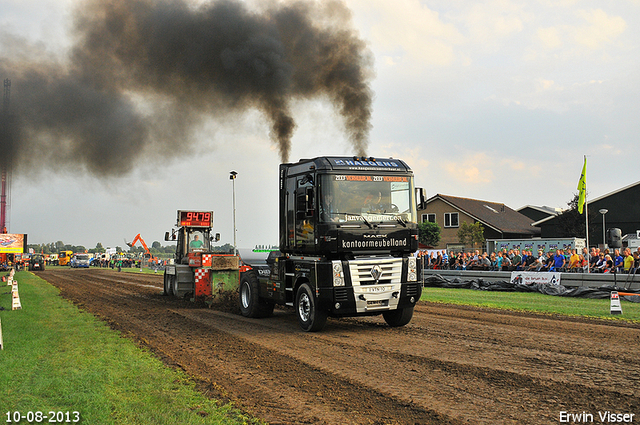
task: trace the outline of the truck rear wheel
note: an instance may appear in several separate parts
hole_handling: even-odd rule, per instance
[[[413,314],[414,308],[412,307],[405,308],[387,311],[383,313],[384,319],[390,327],[399,327],[403,326],[407,324],[411,321]]]
[[[296,295],[296,305],[295,303],[296,312],[300,326],[306,332],[311,332],[320,331],[325,326],[328,316],[328,312],[319,310],[311,288],[306,282],[298,288]]]
[[[254,318],[268,317],[273,313],[274,303],[259,298],[259,283],[257,278],[253,272],[243,273],[241,278],[239,290],[239,304],[242,316]]]

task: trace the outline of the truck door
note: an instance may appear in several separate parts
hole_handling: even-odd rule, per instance
[[[313,250],[315,239],[315,223],[316,219],[315,200],[314,179],[311,174],[296,177],[295,204],[295,231],[296,239],[295,243],[296,249],[304,251],[307,248]]]

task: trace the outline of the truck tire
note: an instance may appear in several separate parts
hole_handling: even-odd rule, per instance
[[[399,327],[403,326],[407,324],[411,321],[413,315],[414,307],[407,307],[405,308],[397,309],[384,312],[383,315],[384,319],[390,327]]]
[[[260,299],[259,294],[259,282],[254,272],[242,273],[239,290],[239,305],[241,313],[244,317],[256,318],[269,317],[273,312],[275,303]]]
[[[298,289],[296,295],[296,301],[295,308],[299,323],[303,331],[308,332],[314,332],[322,330],[326,323],[328,316],[328,312],[319,310],[311,288],[307,283],[303,283]]]

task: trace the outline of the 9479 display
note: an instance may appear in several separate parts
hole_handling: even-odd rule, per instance
[[[50,411],[46,412],[40,411],[30,411],[23,413],[19,411],[6,411],[6,423],[20,423],[24,421],[27,423],[78,423],[80,420],[80,413],[76,411]]]

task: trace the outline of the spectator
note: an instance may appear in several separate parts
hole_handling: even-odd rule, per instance
[[[435,269],[442,269],[443,262],[443,258],[440,252],[439,251],[435,260],[435,263],[433,267]]]
[[[581,254],[579,256],[579,263],[578,268],[580,272],[588,272],[588,267],[587,269],[588,263],[585,257]]]
[[[502,270],[505,271],[511,271],[512,269],[512,263],[510,258],[509,257],[508,253],[503,253],[502,266]]]
[[[531,270],[537,268],[536,263],[537,263],[537,259],[533,254],[533,253],[530,249],[527,253],[527,256],[524,265],[523,270]]]
[[[556,253],[554,257],[553,270],[557,271],[561,271],[565,268],[566,260],[561,250],[556,250]]]
[[[568,264],[569,270],[573,272],[578,271],[578,267],[580,266],[580,260],[579,256],[576,251],[577,250],[570,250],[571,256],[570,254],[569,265]]]
[[[623,258],[620,254],[619,250],[618,249],[614,249],[614,256],[611,258],[613,259],[616,270],[616,271],[621,272],[623,267]]]
[[[521,265],[522,259],[522,258],[519,253],[519,250],[515,249],[517,250],[514,250],[514,254],[512,258],[511,257],[512,267],[514,267],[514,270],[518,270]]]
[[[540,271],[544,269],[546,257],[541,250],[538,253],[538,257],[530,264],[527,270],[534,271]],[[531,257],[533,257],[532,254]]]
[[[451,252],[448,258],[449,258],[448,262],[449,266],[449,269],[453,270],[456,269],[457,259],[457,257],[454,251],[451,251]]]
[[[591,253],[591,257],[589,261],[590,269],[593,271],[597,270],[596,269],[596,265],[599,260],[599,249],[595,248],[592,248]]]
[[[468,260],[466,264],[466,269],[469,270],[478,265],[481,258],[479,250],[476,250],[474,255],[472,256],[470,255]]]
[[[496,257],[495,258],[494,270],[499,271],[502,269],[503,257],[503,253],[498,253]]]
[[[544,269],[542,269],[546,271],[550,271],[553,269],[554,263],[554,256],[552,252],[550,250],[547,254],[547,256]]]
[[[612,258],[609,254],[606,254],[605,257],[605,263],[604,267],[602,271],[604,273],[609,273],[613,270],[614,264]]]
[[[587,262],[588,263],[590,259],[590,256],[589,251],[585,246],[582,250],[582,254],[584,258]]]
[[[491,266],[491,262],[487,255],[487,253],[486,252],[481,255],[479,260],[478,263],[480,268],[484,270],[489,270],[490,266]]]
[[[604,270],[606,266],[606,260],[604,252],[600,252],[598,258],[598,259],[595,265],[594,270],[596,272],[602,273]]]
[[[625,272],[628,273],[630,272],[634,265],[634,258],[632,254],[631,256],[631,250],[627,247],[624,251],[623,267]]]

